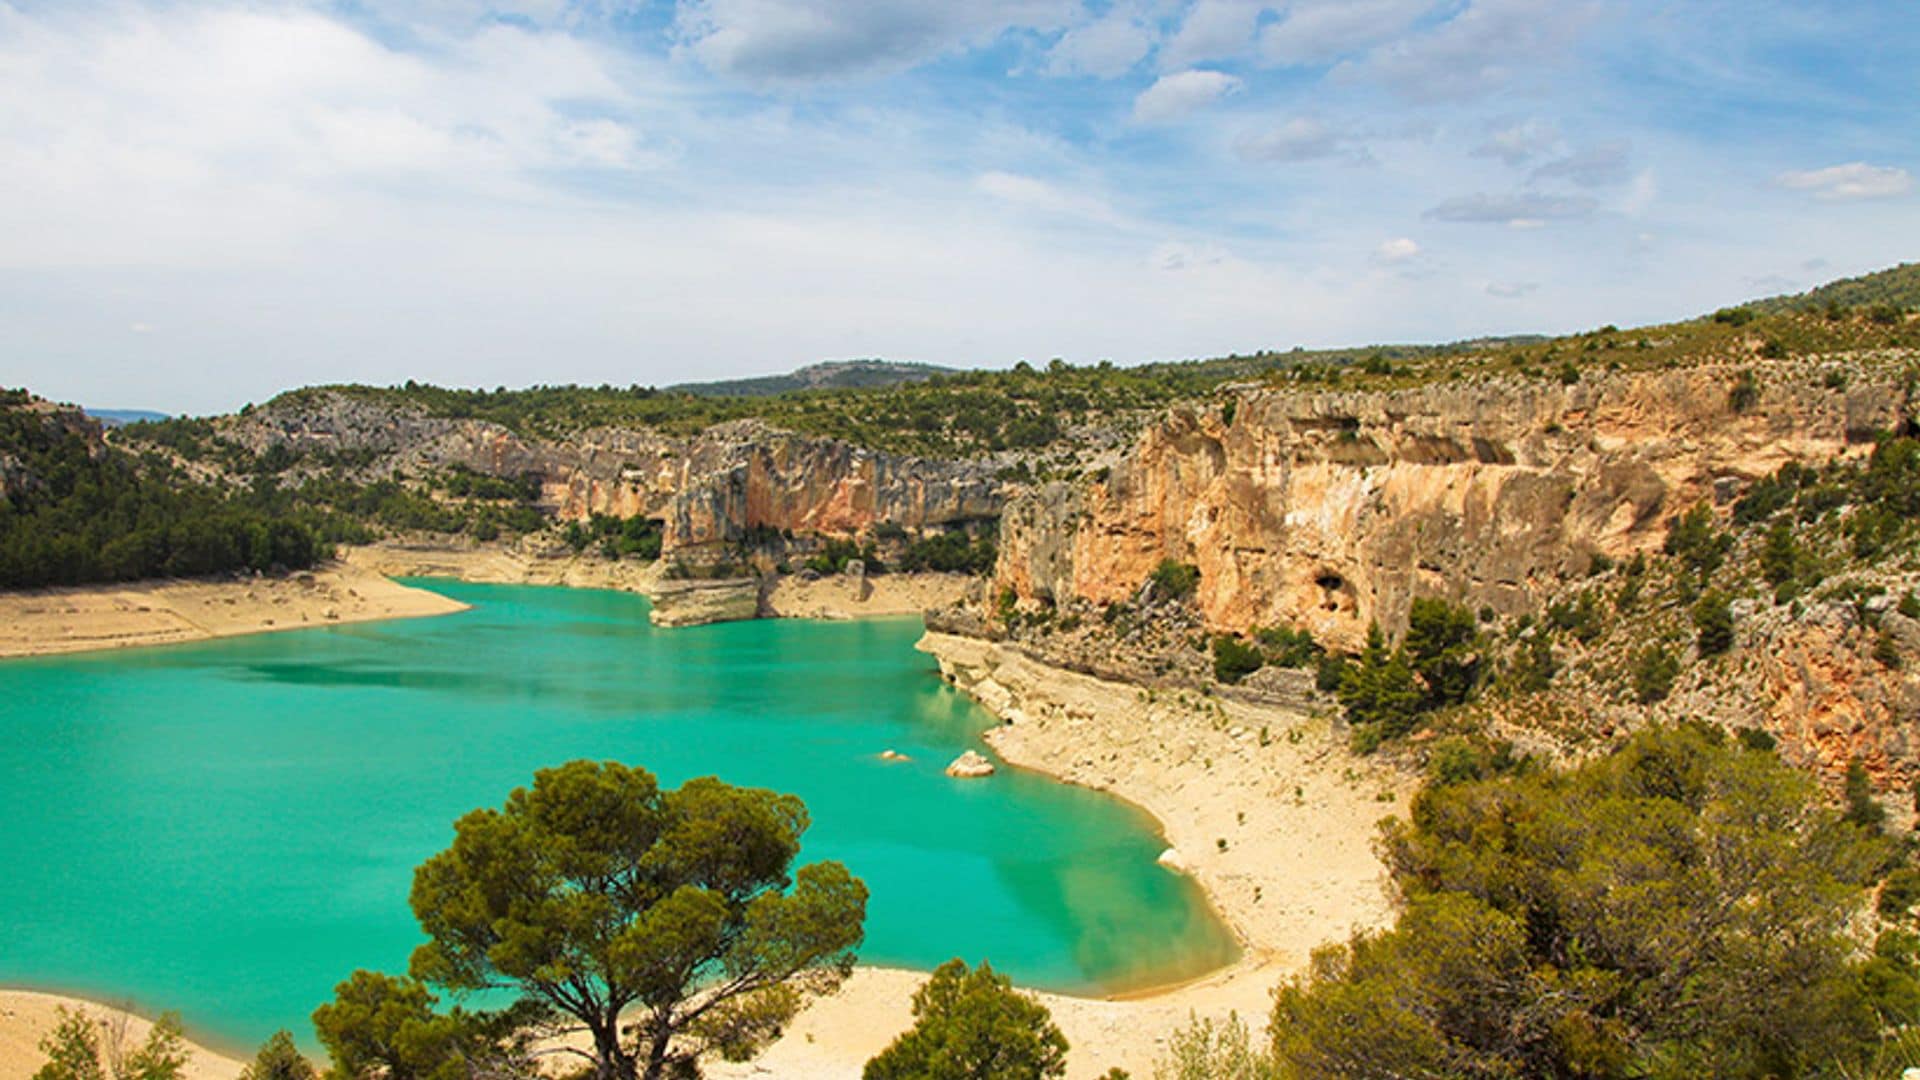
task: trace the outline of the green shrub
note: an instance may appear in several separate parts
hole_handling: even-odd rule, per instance
[[[1717,656],[1729,650],[1735,642],[1735,626],[1728,599],[1723,593],[1712,591],[1701,597],[1691,610],[1691,618],[1697,633],[1696,644],[1701,657]]]
[[[1260,650],[1229,635],[1218,635],[1212,641],[1213,670],[1217,680],[1224,683],[1237,684],[1246,676],[1260,669],[1265,664]]]
[[[1662,645],[1650,645],[1637,652],[1632,662],[1630,675],[1634,700],[1641,704],[1653,704],[1665,699],[1670,693],[1680,670],[1679,660]]]
[[[1196,592],[1201,573],[1196,565],[1167,559],[1159,563],[1150,575],[1149,579],[1163,595],[1175,599],[1184,600],[1189,598]]]

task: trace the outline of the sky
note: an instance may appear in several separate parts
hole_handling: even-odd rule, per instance
[[[819,360],[876,357],[982,368],[1045,360],[1132,363],[1288,348],[1414,342],[1664,321],[1920,257],[1920,21],[1912,0],[582,0],[275,2],[0,0],[0,383],[90,405],[208,414],[319,382],[652,385],[782,371]]]

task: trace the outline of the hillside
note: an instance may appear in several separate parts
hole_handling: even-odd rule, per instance
[[[878,388],[923,381],[937,375],[952,373],[953,369],[930,364],[863,359],[816,363],[784,374],[719,381],[681,383],[664,388],[669,393],[681,393],[704,397],[763,397],[808,390],[853,390]]]
[[[1867,308],[1886,307],[1904,309],[1920,308],[1920,263],[1905,264],[1856,277],[1837,280],[1799,294],[1777,296],[1751,302],[1744,306],[1760,313],[1773,314],[1792,311],[1824,311],[1830,307],[1849,308]]]

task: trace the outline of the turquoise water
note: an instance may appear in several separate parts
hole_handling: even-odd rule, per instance
[[[928,968],[951,957],[986,958],[1024,983],[1065,990],[1119,989],[1185,977],[1229,961],[1234,946],[1191,883],[1154,863],[1161,846],[1150,819],[1122,802],[1013,770],[984,781],[949,780],[941,771],[992,719],[938,680],[932,660],[913,650],[917,619],[840,622],[757,621],[660,632],[647,625],[645,600],[614,592],[413,581],[475,606],[458,615],[243,637],[200,644],[0,664],[0,982],[182,1010],[191,1028],[230,1045],[252,1046],[283,1025],[309,1040],[308,1014],[357,966],[401,972],[419,935],[406,902],[413,867],[450,842],[452,820],[473,807],[498,804],[537,768],[583,757],[645,765],[670,785],[701,774],[800,794],[814,817],[801,859],[841,859],[872,889],[863,962]],[[890,747],[913,760],[889,764],[876,756]]]

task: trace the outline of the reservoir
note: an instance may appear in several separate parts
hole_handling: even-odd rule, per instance
[[[193,1031],[248,1049],[282,1026],[311,1044],[310,1012],[356,967],[401,973],[420,934],[406,903],[413,868],[451,842],[453,820],[477,806],[498,806],[537,769],[582,757],[644,766],[670,786],[701,775],[800,795],[813,818],[799,862],[838,859],[872,890],[861,963],[928,969],[952,957],[989,961],[1024,985],[1080,993],[1116,992],[1184,979],[1230,962],[1236,948],[1194,884],[1154,862],[1163,844],[1150,817],[1119,800],[1007,767],[985,780],[955,780],[941,770],[995,720],[939,680],[932,660],[916,651],[917,618],[835,622],[764,620],[673,630],[651,628],[645,599],[618,592],[412,580],[474,607],[449,616],[256,635],[177,646],[0,663],[0,983],[74,993],[154,1012],[177,1008]]]

